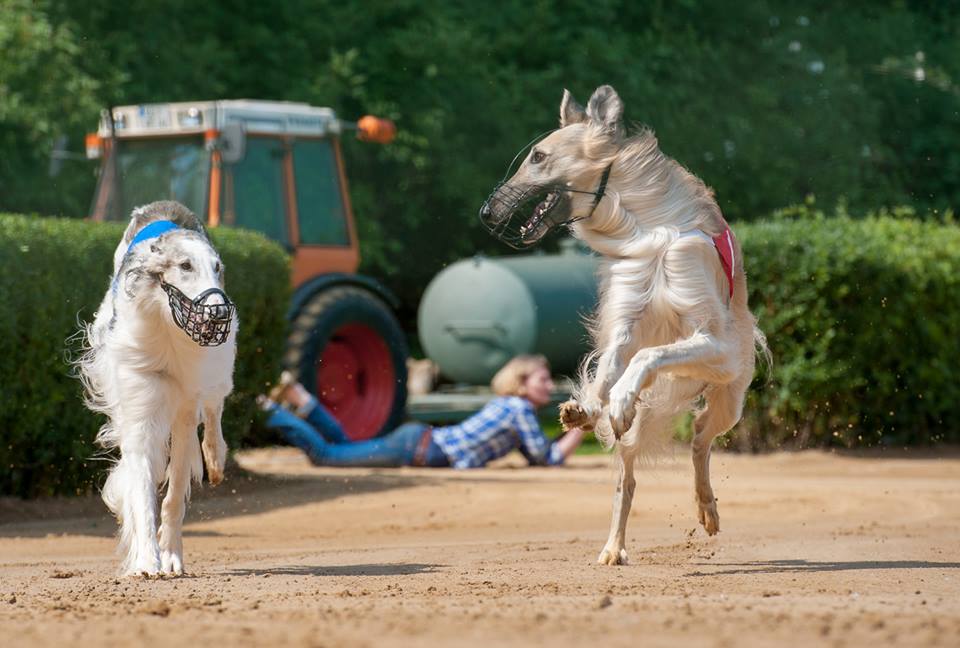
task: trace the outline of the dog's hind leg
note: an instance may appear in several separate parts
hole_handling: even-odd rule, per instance
[[[692,442],[692,456],[695,472],[695,489],[699,521],[709,535],[715,535],[719,530],[719,518],[715,496],[711,485],[709,469],[712,443],[715,438],[732,428],[740,420],[745,392],[750,383],[753,371],[746,373],[730,384],[713,386],[704,393],[706,408],[699,413],[694,422],[694,436]]]
[[[182,575],[183,571],[182,528],[186,505],[190,495],[190,485],[191,477],[199,479],[202,473],[200,445],[197,433],[197,412],[191,408],[180,413],[171,433],[170,459],[167,470],[167,491],[161,507],[161,523],[159,531],[160,560],[163,573],[174,575]]]
[[[212,485],[217,485],[223,480],[227,451],[227,446],[222,433],[221,419],[223,408],[223,400],[220,399],[212,402],[208,401],[203,404],[203,416],[204,428],[202,448],[203,452],[203,457],[207,470],[208,479]]]

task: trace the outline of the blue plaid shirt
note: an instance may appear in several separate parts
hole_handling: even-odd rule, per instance
[[[515,448],[519,449],[532,465],[554,465],[562,463],[564,459],[559,447],[549,441],[540,428],[532,404],[524,398],[512,396],[494,398],[476,414],[457,425],[434,428],[432,432],[433,441],[443,450],[454,468],[480,468],[490,461],[503,456]]]

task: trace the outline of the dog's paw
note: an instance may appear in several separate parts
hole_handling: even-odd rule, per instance
[[[207,463],[207,475],[210,485],[215,486],[221,483],[224,478],[223,468],[219,466],[212,466]]]
[[[177,552],[169,550],[161,550],[161,570],[163,574],[170,576],[179,576],[183,574],[183,569],[182,556]]]
[[[635,417],[637,393],[624,387],[620,381],[611,391],[608,412],[609,422],[616,438],[620,439],[629,429]]]
[[[223,481],[226,461],[227,447],[222,438],[210,439],[205,436],[202,446],[202,452],[204,461],[206,468],[208,481],[213,487],[219,484]]]
[[[605,565],[627,565],[628,563],[627,554],[625,548],[609,548],[605,547],[601,552],[598,558],[598,564]]]
[[[719,524],[719,517],[715,498],[708,503],[698,502],[698,516],[700,524],[703,526],[708,535],[712,536],[718,533],[720,529]]]
[[[151,557],[138,559],[124,574],[124,576],[140,577],[153,578],[159,576],[161,572],[160,560],[156,555]]]
[[[599,415],[600,407],[583,404],[571,399],[560,405],[560,421],[565,432],[578,427],[586,430],[592,430],[596,424],[596,419]]]

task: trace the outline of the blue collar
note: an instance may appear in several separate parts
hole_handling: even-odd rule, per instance
[[[158,237],[167,232],[176,229],[180,228],[175,222],[168,220],[159,220],[151,223],[140,230],[128,246],[128,252],[141,242]]]
[[[126,253],[127,254],[137,245],[147,240],[156,238],[169,231],[179,229],[178,225],[172,221],[168,220],[159,220],[151,223],[140,230],[128,246]],[[111,285],[112,292],[116,293],[119,279],[118,275],[114,275]]]

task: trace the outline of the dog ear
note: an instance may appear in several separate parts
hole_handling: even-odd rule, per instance
[[[560,107],[560,124],[561,128],[577,123],[581,123],[587,119],[587,115],[583,107],[578,103],[567,89],[564,89],[563,95]]]
[[[604,85],[596,89],[589,100],[586,112],[588,118],[606,132],[619,135],[622,128],[623,102],[612,86]]]
[[[155,241],[149,244],[149,250],[142,255],[140,268],[149,275],[156,275],[162,273],[169,267],[170,263],[166,257],[164,248]]]

